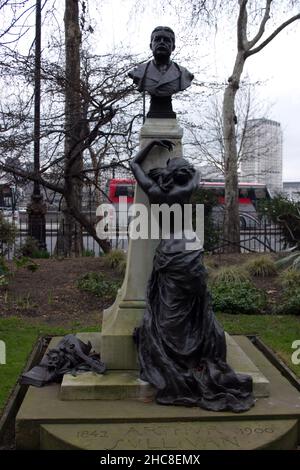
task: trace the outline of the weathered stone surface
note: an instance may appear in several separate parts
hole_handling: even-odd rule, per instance
[[[206,426],[210,425],[239,424],[243,421],[252,421],[254,430],[258,427],[261,421],[271,421],[276,424],[286,420],[297,420],[299,430],[300,416],[300,394],[247,338],[239,336],[234,338],[252,361],[270,382],[270,396],[266,398],[259,398],[254,407],[242,415],[228,412],[209,412],[196,407],[190,408],[179,406],[160,406],[153,402],[144,402],[140,400],[84,400],[64,401],[59,398],[60,386],[56,384],[42,388],[36,388],[30,387],[21,406],[16,419],[16,432],[17,448],[22,449],[40,449],[40,434],[42,425],[67,424],[72,426],[91,425],[107,423],[117,427],[121,424],[137,423],[154,425],[169,423],[206,423]],[[273,440],[267,446],[278,445]],[[290,447],[292,443],[290,440],[286,445]]]
[[[268,397],[270,393],[270,382],[262,373],[250,358],[240,346],[235,339],[235,337],[226,333],[227,356],[229,365],[237,372],[247,374],[252,376],[253,384],[253,388],[254,394],[256,398],[263,397]]]
[[[153,389],[146,383],[138,380],[138,365],[136,362],[136,370],[109,370],[103,376],[88,372],[74,377],[69,374],[65,375],[61,388],[61,399],[66,400],[99,399],[101,400],[133,398],[146,395],[149,396],[153,395]],[[256,398],[269,396],[270,390],[270,383],[231,335],[226,334],[226,339],[228,355],[228,363],[233,367],[236,372],[250,374],[253,379],[253,384],[254,394]],[[101,333],[81,333],[76,335],[85,342],[90,341],[95,351],[99,353],[101,342]],[[124,332],[133,317],[124,315],[123,320]],[[121,354],[120,348],[111,351],[111,356]],[[124,337],[120,334],[118,346],[124,339]],[[133,351],[135,361],[137,361],[135,347]]]
[[[151,272],[154,252],[159,241],[150,237],[146,239],[130,240],[129,245],[125,277],[114,304],[103,313],[101,355],[102,359],[107,365],[109,369],[137,369],[137,364],[135,348],[132,337],[133,330],[140,323],[145,305],[146,286]],[[147,119],[140,132],[140,147],[145,146],[150,139],[169,139],[173,141],[175,146],[172,152],[172,158],[182,155],[181,141],[183,132],[179,126],[176,119]],[[144,162],[144,167],[147,171],[152,168],[165,166],[171,154],[165,149],[155,147]],[[136,204],[142,204],[149,209],[149,200],[141,188],[137,186],[134,200]],[[150,209],[148,212],[149,216],[148,225],[150,235]]]
[[[117,371],[113,370],[101,375],[91,372],[80,374],[75,377],[69,374],[65,375],[61,386],[60,397],[63,400],[121,400],[133,398],[140,399],[153,398],[155,392],[149,383],[142,381],[139,377],[138,371]]]
[[[42,425],[41,430],[41,450],[73,449],[96,450],[147,450],[151,451],[160,450],[218,450],[291,449],[296,448],[297,438],[297,420],[283,420],[279,421],[267,420],[256,422],[245,420],[221,423],[205,422],[196,422],[146,423],[106,424],[93,424],[70,425],[66,424],[52,425]]]

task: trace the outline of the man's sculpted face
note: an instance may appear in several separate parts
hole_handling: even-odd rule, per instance
[[[150,47],[152,51],[155,58],[158,57],[162,57],[169,58],[171,54],[175,47],[174,40],[173,36],[169,33],[165,31],[161,30],[154,33],[153,34],[151,41]]]

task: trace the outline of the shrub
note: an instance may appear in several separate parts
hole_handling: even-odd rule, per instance
[[[18,256],[29,258],[27,257],[38,259],[46,259],[50,258],[50,254],[45,250],[41,250],[39,247],[38,242],[35,238],[29,237],[27,237],[25,243],[19,248],[18,252]]]
[[[211,290],[212,294],[213,306],[215,310],[223,313],[240,314],[253,314],[262,313],[260,312],[266,308],[266,295],[263,293],[253,285],[251,281],[247,280],[242,281],[240,280],[237,282],[219,282],[213,285]]]
[[[275,310],[275,313],[277,314],[284,315],[282,314],[291,315],[300,315],[300,293],[299,286],[298,288],[288,289],[284,294],[280,304]]]
[[[299,271],[293,267],[288,268],[280,274],[279,281],[283,289],[283,292],[280,304],[274,309],[276,314],[300,315],[300,271]]]
[[[287,247],[289,244],[300,247],[300,202],[293,199],[283,194],[279,194],[270,199],[264,199],[259,201],[257,207],[258,212],[262,215],[270,218],[272,222],[280,225],[282,229]]]
[[[260,256],[258,257],[253,259],[247,262],[244,266],[244,267],[252,276],[259,277],[266,277],[273,276],[277,274],[277,267],[275,262],[268,256]]]
[[[21,257],[19,258],[14,258],[14,262],[17,268],[25,268],[30,271],[33,272],[37,271],[39,267],[39,265],[34,261],[30,258],[26,257]]]
[[[82,276],[77,282],[77,287],[82,290],[89,292],[95,295],[104,299],[112,298],[116,296],[118,288],[120,287],[120,283],[116,281],[108,281],[102,273],[91,272]]]
[[[248,280],[249,276],[247,272],[242,268],[237,266],[224,266],[226,267],[222,267],[217,270],[213,271],[210,272],[210,276],[213,284],[218,283],[237,283],[235,284],[241,283]]]
[[[285,269],[292,266],[296,269],[300,270],[300,263],[299,265],[300,259],[300,255],[299,251],[297,252],[295,252],[287,256],[276,261],[276,265],[278,269]]]
[[[104,256],[104,264],[109,268],[115,269],[115,270],[121,274],[124,274],[126,267],[126,254],[124,251],[120,250],[113,250]]]
[[[82,256],[85,257],[95,257],[95,252],[92,250],[88,249],[84,249],[82,253]]]
[[[291,289],[297,289],[297,287],[300,291],[300,271],[296,270],[295,268],[291,267],[281,273],[279,279],[280,283],[283,288],[288,290]]]
[[[8,285],[8,281],[9,271],[7,264],[4,258],[0,256],[0,287],[5,287]]]

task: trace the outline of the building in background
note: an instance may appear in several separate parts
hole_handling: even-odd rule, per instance
[[[211,164],[205,164],[207,165],[202,165],[196,168],[199,170],[201,177],[201,181],[224,181],[224,175],[220,169],[219,169],[215,166]]]
[[[269,119],[261,118],[263,119],[253,119],[248,121],[248,126],[246,131],[242,150],[241,167],[241,181],[248,182],[255,182],[265,184],[272,193],[282,192],[283,188],[282,173],[282,132],[280,123]]]

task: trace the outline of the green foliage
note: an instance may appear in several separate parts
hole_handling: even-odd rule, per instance
[[[4,318],[0,318],[0,339],[5,342],[7,355],[6,364],[0,366],[0,415],[6,401],[17,381],[25,365],[29,355],[35,345],[38,338],[47,335],[56,335],[63,336],[70,333],[77,333],[80,331],[86,331],[87,327],[74,322],[66,327],[56,326],[52,324],[50,326],[41,322],[37,322],[31,323],[29,319],[15,318],[16,317]],[[95,331],[99,331],[99,324],[93,327],[89,326],[87,331]]]
[[[190,202],[193,206],[193,226],[195,230],[196,224],[196,215],[195,204],[204,204],[204,248],[206,251],[210,251],[218,245],[220,234],[219,230],[215,226],[212,219],[212,211],[214,207],[218,205],[218,198],[214,191],[205,188],[199,187],[193,194]]]
[[[4,256],[7,252],[10,247],[14,244],[16,237],[17,233],[17,229],[15,225],[11,223],[4,219],[3,215],[0,211],[0,256]]]
[[[9,275],[9,271],[7,263],[4,257],[2,256],[0,256],[0,289],[1,287],[5,287],[8,285]]]
[[[215,192],[209,189],[200,186],[200,187],[195,190],[191,198],[191,203],[194,204],[204,204],[204,209],[206,215],[211,214],[212,211],[214,207],[218,205],[218,197],[215,193]]]
[[[218,270],[212,270],[210,274],[211,281],[213,284],[220,283],[242,283],[245,281],[249,280],[249,276],[247,272],[241,267],[237,266],[227,266],[219,268]]]
[[[38,264],[30,258],[24,256],[20,258],[14,258],[14,262],[17,268],[25,268],[32,272],[34,272],[38,270]]]
[[[95,257],[95,252],[93,250],[85,249],[84,251],[83,249],[82,256],[85,257]]]
[[[95,295],[104,299],[108,299],[113,298],[116,296],[118,288],[120,287],[120,283],[116,281],[108,281],[102,273],[91,272],[82,276],[77,282],[77,287],[82,290],[89,292]]]
[[[33,301],[30,294],[26,294],[25,296],[20,296],[16,301],[16,303],[19,308],[20,309],[25,310],[32,309],[37,307],[37,304],[33,302]]]
[[[266,308],[266,298],[265,294],[254,286],[250,280],[239,281],[237,282],[228,281],[226,282],[220,282],[213,284],[211,289],[214,309],[219,312],[235,314],[253,314],[260,313]]]
[[[300,315],[300,293],[299,286],[297,289],[293,288],[286,290],[282,298],[279,306],[275,309],[275,313],[278,314],[283,315]]]
[[[283,231],[286,240],[288,244],[292,244],[300,247],[300,202],[292,199],[284,195],[277,195],[269,200],[263,200],[259,201],[257,208],[260,215],[269,217],[272,222],[280,225]]]
[[[0,259],[0,275],[4,275],[8,274],[9,270],[7,264],[7,263],[4,257],[1,256]]]
[[[266,277],[273,276],[277,274],[277,268],[276,264],[270,256],[265,255],[263,256],[259,256],[248,261],[244,266],[244,268],[248,271],[250,275],[257,277]]]
[[[41,250],[39,247],[38,242],[37,240],[31,237],[27,237],[25,243],[19,248],[18,253],[19,257],[24,257],[38,259],[46,259],[50,258],[50,254],[45,250]]]
[[[25,365],[27,359],[38,338],[45,335],[58,335],[62,336],[71,333],[76,333],[80,331],[87,331],[86,327],[79,325],[75,322],[67,327],[59,327],[51,324],[51,326],[45,324],[36,322],[32,323],[27,319],[15,318],[0,318],[0,338],[5,342],[7,351],[7,364],[0,367],[0,413],[4,406],[6,401],[17,381]],[[226,331],[231,334],[259,334],[260,338],[280,356],[291,369],[300,377],[300,365],[296,365],[291,362],[291,345],[295,338],[300,338],[300,323],[298,318],[289,315],[281,316],[251,315],[251,317],[243,315],[235,315],[219,314],[218,319],[221,323]],[[99,331],[99,325],[96,325],[92,328],[88,326],[88,331]]]
[[[126,265],[126,254],[124,251],[120,250],[112,250],[104,256],[104,265],[109,268],[114,269],[118,272],[118,273],[123,274],[125,273]]]
[[[300,364],[296,365],[292,363],[291,356],[293,351],[291,347],[292,343],[297,339],[300,338],[300,322],[298,317],[287,315],[253,315],[249,316],[243,315],[218,314],[218,319],[229,334],[238,334],[242,335],[253,334],[258,335],[262,341],[278,354],[281,359],[300,377]]]
[[[297,289],[297,287],[300,291],[300,271],[296,270],[296,269],[292,267],[282,272],[279,277],[279,281],[283,289]]]
[[[295,269],[299,269],[300,267],[297,268],[298,265],[299,267],[300,253],[300,252],[293,252],[293,253],[287,256],[276,261],[276,265],[278,269],[285,269],[289,267],[294,267]],[[295,267],[294,265],[295,262]]]
[[[279,314],[292,315],[300,315],[300,271],[292,267],[284,271],[280,274],[279,281],[283,290],[282,297],[280,302],[275,309],[275,313]]]

